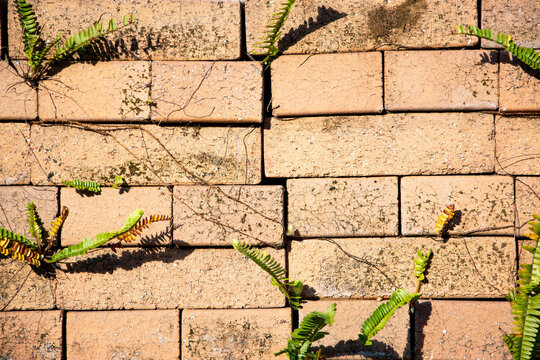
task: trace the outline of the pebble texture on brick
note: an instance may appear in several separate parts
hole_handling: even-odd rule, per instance
[[[35,119],[37,116],[37,95],[36,90],[31,88],[24,80],[22,76],[27,69],[23,62],[13,61],[13,65],[17,66],[17,70],[13,69],[7,61],[0,61],[0,120],[18,120]],[[16,74],[18,70],[20,75]]]
[[[530,232],[529,227],[525,222],[533,219],[531,214],[540,215],[540,177],[516,177],[515,189],[516,193],[516,205],[517,209],[516,224],[518,228],[518,234],[523,235],[528,232]]]
[[[273,115],[278,116],[367,113],[374,113],[383,111],[382,66],[382,54],[377,52],[364,53],[283,56],[272,62],[272,97]]]
[[[501,174],[518,175],[540,175],[540,162],[539,158],[540,150],[540,143],[538,140],[540,137],[540,118],[536,117],[506,117],[496,116],[495,125],[496,123],[496,153],[497,157],[496,166],[496,171]]]
[[[540,70],[532,70],[525,65],[518,59],[513,57],[510,53],[504,51],[500,53],[500,76],[499,74],[500,93],[499,102],[500,110],[504,112],[523,111],[540,111],[540,80]]]
[[[0,138],[10,140],[0,142],[0,175],[0,185],[30,184],[30,172],[31,162],[34,160],[30,153],[28,141],[30,140],[30,127],[28,124],[14,123],[0,123]]]
[[[295,236],[310,237],[355,236],[371,236],[398,235],[398,183],[396,177],[382,177],[380,178],[367,178],[303,179],[295,179],[287,180],[288,206],[288,221],[295,231]]]
[[[248,243],[274,247],[283,245],[283,200],[283,188],[279,186],[243,186],[211,188],[206,186],[175,186],[174,191],[174,231],[173,235],[175,244],[182,246],[231,246],[232,240],[236,238],[240,238]]]
[[[497,53],[483,50],[466,50],[446,51],[391,51],[385,53],[385,72],[384,76],[385,90],[385,108],[390,111],[433,110],[493,110],[498,108],[498,76]]]
[[[274,353],[286,347],[292,328],[291,310],[287,308],[282,309],[212,310],[186,310],[182,312],[182,360],[212,359],[275,359],[282,360],[287,359],[286,355],[274,357]]]
[[[264,131],[265,146],[264,151],[265,171],[267,177],[318,177],[341,176],[440,174],[463,174],[493,172],[494,159],[493,116],[487,114],[461,113],[429,113],[425,114],[391,114],[375,116],[359,116],[313,117],[281,120],[273,117]]]
[[[186,62],[162,61],[152,63],[152,101],[156,103],[152,108],[152,120],[159,122],[184,121],[207,122],[258,123],[262,122],[263,101],[263,88],[262,65],[257,62]]]

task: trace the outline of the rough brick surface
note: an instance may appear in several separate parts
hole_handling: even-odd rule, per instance
[[[84,63],[62,63],[59,67],[58,72],[48,80],[41,82],[39,96],[39,115],[41,120],[114,121],[123,121],[144,120],[149,118],[149,106],[147,102],[149,98],[150,72],[150,63],[141,61],[136,62],[116,61],[108,62]]]
[[[519,45],[529,47],[540,48],[540,29],[538,25],[540,22],[540,5],[537,1],[521,0],[482,0],[481,9],[482,9],[481,22],[483,28],[492,28],[494,33],[502,32],[510,35]],[[482,47],[501,47],[490,41],[482,39]]]
[[[305,240],[301,242],[293,242],[289,258],[289,275],[292,280],[301,279],[308,288],[304,294],[309,298],[317,297],[326,298],[372,298],[382,296],[390,296],[395,287],[403,287],[409,291],[414,291],[417,279],[413,276],[413,260],[416,256],[417,248],[423,251],[432,250],[433,256],[428,278],[429,282],[422,287],[422,293],[428,297],[502,297],[513,284],[512,269],[515,258],[514,244],[511,238],[499,237],[466,238],[450,239],[446,244],[423,238],[387,238],[337,239],[333,240],[346,252],[360,258],[355,260],[342,252],[336,245],[324,240]],[[388,279],[373,267],[361,261],[370,262],[386,275]],[[389,279],[395,284],[390,284]]]
[[[186,310],[182,312],[182,359],[187,360],[218,359],[287,359],[286,354],[275,358],[273,354],[285,347],[290,336],[292,327],[291,310],[284,307],[284,309],[232,310]]]
[[[540,136],[540,117],[503,117],[497,116],[495,121],[496,133],[496,152],[497,158],[496,167],[496,171],[501,174],[526,175],[540,175],[539,157],[540,151],[540,142],[537,141]]]
[[[265,144],[264,155],[266,177],[310,177],[383,175],[477,173],[493,171],[494,156],[493,119],[492,115],[467,113],[469,114],[428,113],[430,114],[390,114],[382,116],[338,117],[319,117],[281,120],[273,118],[265,132]]]
[[[279,246],[283,244],[283,221],[284,216],[283,203],[283,188],[279,186],[245,186],[212,188],[204,186],[175,186],[174,191],[174,231],[173,236],[175,244],[183,246],[231,246],[232,239],[239,238],[252,244],[272,246]]]
[[[402,231],[403,235],[435,235],[436,222],[448,204],[454,204],[456,211],[455,217],[450,224],[448,234],[497,234],[512,235],[514,231],[514,192],[513,179],[508,176],[438,176],[434,177],[406,177],[401,180],[401,197]]]
[[[382,75],[382,55],[378,52],[364,53],[282,56],[272,63],[272,100],[273,112],[275,116],[311,115],[327,114],[375,113],[383,110],[382,96],[383,92]]]
[[[398,51],[385,53],[385,108],[390,111],[431,110],[481,110],[498,109],[498,74],[497,53],[480,50],[460,50],[456,51]]]
[[[16,233],[21,234],[32,239],[29,229],[29,225],[27,221],[27,203],[34,202],[36,206],[36,211],[44,226],[44,228],[48,230],[51,223],[55,218],[58,212],[58,190],[54,187],[11,186],[7,187],[0,187],[0,204],[1,208],[0,217],[0,226]]]
[[[500,73],[499,78],[500,90],[499,105],[501,111],[540,111],[540,80],[540,70],[533,70],[516,58],[509,52],[504,51],[500,53]]]
[[[31,88],[15,70],[9,65],[7,61],[0,61],[0,120],[18,120],[35,119],[37,116],[37,95],[36,90]],[[22,62],[16,61],[12,61],[21,75],[27,69]]]
[[[54,360],[62,358],[62,318],[63,316],[61,311],[26,311],[24,312],[0,312],[0,327],[2,330],[2,336],[0,336],[0,358],[6,359],[29,360],[33,359]]]
[[[156,106],[152,108],[152,119],[156,121],[234,122],[261,122],[263,107],[262,103],[263,89],[262,66],[257,62],[185,62],[164,61],[152,63],[152,99]]]
[[[32,126],[31,133],[34,153],[39,161],[39,167],[34,161],[32,169],[32,181],[37,184],[52,183],[60,184],[62,179],[92,179],[103,183],[112,184],[116,175],[122,175],[130,185],[145,184],[181,184],[205,181],[224,184],[231,183],[259,183],[261,179],[261,138],[259,129],[247,128],[205,127],[201,128],[144,126],[138,127],[109,126],[116,130],[106,132],[113,136],[133,154],[130,154],[111,137],[67,126],[37,126]],[[156,139],[171,153],[170,155],[160,146]]]
[[[540,177],[517,177],[515,185],[517,213],[516,220],[516,226],[518,227],[520,235],[524,235],[524,233],[530,232],[528,224],[525,224],[526,221],[532,220],[531,214],[540,215]],[[520,228],[521,224],[524,226]]]
[[[179,312],[175,310],[154,310],[152,311],[137,311],[81,312],[76,311],[67,313],[66,331],[67,357],[75,359],[139,359],[143,360],[160,359],[179,359]]]
[[[30,141],[30,126],[26,124],[16,123],[0,123],[0,137],[3,139],[9,139],[9,141],[2,141],[0,144],[0,185],[27,184],[30,182],[30,169],[31,163],[34,159],[31,155],[27,141]]]
[[[57,301],[61,309],[137,309],[206,308],[238,308],[279,307],[284,305],[284,296],[270,282],[267,274],[258,268],[253,262],[233,249],[208,249],[141,248],[137,249],[118,249],[115,254],[109,249],[100,249],[90,254],[72,259],[73,264],[61,265],[68,270],[68,277],[58,277]],[[269,248],[265,249],[280,263],[284,263],[284,251],[277,251]]]
[[[133,187],[120,189],[102,188],[101,194],[89,196],[85,193],[78,192],[71,188],[62,188],[60,199],[62,206],[68,206],[69,214],[63,225],[61,239],[62,246],[69,246],[80,242],[85,238],[94,238],[99,233],[115,231],[121,228],[131,213],[137,209],[142,209],[144,213],[143,218],[152,215],[159,215],[172,216],[172,195],[165,187]],[[129,243],[123,242],[122,246],[139,245],[151,246],[171,244],[171,221],[163,221],[149,225],[136,240]]]
[[[389,48],[398,49],[402,47],[427,48],[448,46],[452,47],[468,45],[467,39],[463,36],[454,33],[455,24],[477,24],[477,12],[476,3],[466,3],[456,0],[442,2],[433,0],[423,0],[419,1],[405,0],[386,2],[379,0],[370,0],[362,2],[354,0],[338,0],[322,5],[320,1],[311,1],[296,2],[282,32],[283,36],[279,43],[280,50],[286,53],[318,53],[341,52]],[[246,30],[248,51],[254,50],[255,43],[262,40],[273,13],[279,10],[281,2],[265,0],[246,0]]]
[[[97,51],[86,57],[95,58],[107,57],[129,59],[173,59],[177,60],[206,59],[237,59],[240,55],[240,4],[236,1],[221,1],[213,0],[201,1],[179,0],[165,0],[148,2],[147,0],[134,0],[119,2],[100,0],[94,1],[91,6],[84,0],[36,0],[32,1],[40,23],[44,27],[42,36],[46,39],[55,39],[57,31],[62,31],[66,37],[81,29],[86,29],[98,19],[107,23],[112,17],[120,24],[124,15],[133,13],[136,23],[107,37],[107,41],[99,48],[106,50]],[[9,20],[8,18],[10,55],[23,57],[21,35],[14,4],[10,3]]]
[[[312,344],[314,349],[322,348],[322,354],[332,359],[355,360],[375,358],[394,359],[408,359],[409,348],[407,343],[409,322],[409,316],[406,308],[399,309],[389,320],[385,327],[374,338],[373,345],[367,346],[362,345],[357,334],[361,333],[361,325],[381,303],[377,301],[355,301],[341,300],[335,301],[324,300],[320,301],[310,301],[300,309],[299,314],[300,320],[311,311],[321,311],[325,312],[332,303],[336,303],[336,314],[334,323],[323,330],[329,332],[323,339]]]
[[[416,307],[415,315],[416,319],[416,359],[452,360],[457,359],[493,359],[510,360],[512,357],[503,340],[501,330],[505,332],[511,331],[512,325],[511,309],[507,301],[488,302],[476,301],[456,301],[421,301]]]
[[[293,179],[287,181],[288,205],[288,221],[297,233],[294,235],[306,237],[359,236],[372,235],[370,236],[398,235],[398,183],[396,177],[384,177],[386,178],[312,179]]]

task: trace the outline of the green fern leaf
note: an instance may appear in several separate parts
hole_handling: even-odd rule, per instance
[[[405,290],[400,288],[393,293],[389,301],[380,305],[366,321],[362,324],[362,334],[358,335],[363,344],[370,345],[373,343],[369,340],[382,329],[383,329],[387,322],[397,309],[410,302],[415,301],[420,298],[421,294],[417,293],[410,294]]]
[[[63,249],[52,256],[50,262],[56,262],[66,258],[85,254],[89,250],[100,246],[108,241],[113,239],[131,230],[138,222],[141,218],[144,212],[138,209],[131,214],[122,228],[115,232],[101,233],[97,235],[95,239],[85,239],[81,242],[75,245]]]
[[[63,182],[67,187],[71,187],[76,189],[79,190],[86,190],[92,192],[97,193],[101,192],[101,185],[95,182],[91,181],[84,181],[76,179],[70,181],[62,180],[62,184]]]
[[[424,255],[421,250],[417,250],[417,253],[418,257],[414,259],[415,266],[414,267],[414,274],[418,279],[419,281],[423,281],[425,278],[425,272],[429,264],[429,262],[431,255],[431,250],[427,250],[429,251]]]
[[[37,249],[37,245],[31,240],[26,238],[24,235],[16,234],[2,227],[0,227],[0,240],[6,238],[24,245],[33,250]]]
[[[40,247],[42,243],[42,232],[40,224],[40,220],[36,210],[36,205],[32,202],[27,203],[27,221],[29,224],[29,231],[35,240],[38,247]]]

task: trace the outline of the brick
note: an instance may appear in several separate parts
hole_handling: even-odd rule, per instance
[[[425,297],[445,298],[459,297],[463,298],[494,297],[502,297],[513,285],[513,269],[515,254],[513,239],[509,237],[471,237],[452,239],[445,243],[434,242],[431,238],[387,238],[333,239],[346,252],[361,259],[356,260],[343,253],[336,245],[324,240],[305,240],[301,242],[294,241],[289,256],[289,277],[294,280],[302,280],[309,288],[303,293],[308,299],[319,298],[348,298],[346,299],[389,297],[395,288],[402,287],[410,292],[414,291],[417,281],[413,275],[414,261],[417,248],[423,251],[432,250],[433,254],[428,277],[429,282],[422,287],[422,292]],[[372,266],[361,261],[372,263],[389,278],[384,276]],[[388,278],[394,283],[389,283]]]
[[[236,1],[216,1],[165,0],[149,3],[145,0],[132,0],[120,3],[103,0],[94,1],[90,7],[84,0],[64,0],[59,4],[59,0],[32,0],[40,24],[44,27],[42,36],[46,39],[54,39],[58,31],[62,31],[65,36],[71,36],[74,32],[87,28],[99,19],[106,23],[113,17],[119,24],[124,15],[133,13],[135,20],[134,24],[109,36],[99,50],[86,55],[85,58],[98,58],[191,60],[238,59],[240,55],[240,4]],[[23,57],[21,35],[14,4],[9,4],[9,42],[11,56]]]
[[[507,112],[518,111],[540,111],[540,96],[537,95],[540,93],[540,70],[533,70],[509,53],[504,51],[500,53],[500,73],[499,77],[500,91],[499,102],[501,111]]]
[[[250,260],[233,249],[216,249],[141,248],[137,249],[118,249],[115,254],[109,249],[100,249],[84,256],[73,258],[73,263],[62,265],[69,277],[58,277],[56,298],[60,308],[78,310],[130,309],[217,308],[244,308],[279,307],[285,304],[284,298],[277,288],[271,285],[269,276]],[[279,262],[284,264],[284,251],[269,249],[264,249]]]
[[[85,238],[93,238],[99,233],[115,231],[121,228],[131,213],[136,209],[144,210],[144,218],[151,215],[159,215],[172,216],[172,196],[166,187],[132,187],[120,189],[103,188],[100,194],[96,196],[88,196],[71,188],[62,188],[60,195],[61,206],[68,206],[69,214],[62,228],[62,246],[69,246],[80,242]],[[129,243],[123,242],[122,246],[141,245],[149,246],[156,245],[170,245],[172,240],[170,221],[153,223],[134,241]]]
[[[283,29],[278,48],[286,53],[318,53],[345,52],[378,49],[400,49],[404,47],[423,48],[446,47],[457,47],[469,45],[466,38],[455,33],[455,24],[477,24],[477,7],[475,3],[465,3],[455,0],[443,2],[433,0],[388,2],[373,0],[362,2],[354,0],[334,0],[331,7],[322,5],[319,1],[303,1],[295,4]],[[279,10],[281,1],[246,0],[246,31],[248,52],[254,50],[255,43],[262,40],[273,13]]]
[[[175,310],[162,310],[142,311],[114,311],[102,312],[88,311],[82,312],[76,311],[67,313],[66,330],[67,357],[77,359],[179,359],[179,312]]]
[[[279,186],[249,186],[212,188],[204,186],[175,186],[174,191],[174,231],[173,235],[175,244],[182,246],[230,246],[233,239],[240,238],[252,244],[277,247],[283,245],[284,220],[283,187]]]
[[[403,235],[435,235],[436,223],[447,204],[455,204],[456,214],[447,232],[452,235],[475,234],[490,234],[511,235],[515,232],[513,228],[514,220],[514,187],[512,178],[503,176],[437,176],[433,177],[404,177],[401,182],[401,197],[402,231]]]
[[[538,2],[525,0],[482,0],[481,9],[482,9],[481,22],[483,28],[492,28],[494,33],[502,32],[510,35],[520,46],[540,48],[540,28],[537,26],[540,21],[540,5]],[[486,40],[482,40],[482,47],[495,47],[502,48],[493,42]]]
[[[30,138],[30,127],[28,124],[14,123],[0,123],[0,137],[4,139],[9,139],[9,141],[4,141],[0,143],[0,176],[0,185],[27,184],[30,182],[30,167],[33,160],[27,142]]]
[[[104,132],[112,137],[68,126],[37,126],[32,126],[31,134],[34,153],[41,165],[33,164],[32,171],[32,182],[38,184],[55,183],[60,185],[62,179],[80,179],[97,181],[108,184],[112,184],[116,175],[121,175],[131,185],[187,184],[205,182],[228,184],[259,183],[261,179],[261,142],[260,129],[248,128],[209,127],[197,128],[146,126],[93,126],[94,129],[109,129]],[[156,139],[171,153],[169,154],[159,145]],[[115,139],[126,147],[119,146]]]
[[[517,212],[516,217],[516,225],[518,229],[518,234],[523,235],[528,232],[531,232],[528,229],[529,225],[525,222],[532,220],[531,214],[535,214],[540,215],[540,177],[517,177],[515,185],[516,197],[516,208]]]
[[[12,62],[16,66],[17,70],[13,69],[6,61],[0,61],[0,120],[32,120],[37,118],[37,92],[25,82],[22,76],[27,69],[22,62],[16,61]]]
[[[323,339],[313,344],[313,349],[322,349],[322,354],[334,359],[352,360],[372,358],[409,359],[407,337],[408,339],[409,315],[406,308],[401,308],[391,317],[386,325],[373,339],[373,344],[369,346],[362,345],[357,336],[361,331],[361,325],[382,302],[371,300],[352,301],[344,300],[330,301],[326,300],[320,301],[309,301],[299,312],[300,320],[311,311],[321,311],[325,312],[332,303],[336,303],[335,323],[330,326],[325,327],[324,331],[330,332]]]
[[[262,123],[263,101],[263,88],[262,65],[257,62],[184,62],[164,61],[152,63],[152,100],[156,103],[152,110],[152,119],[157,121],[229,122],[239,123],[252,122]]]
[[[384,178],[353,178],[345,179],[341,178],[327,179],[292,179],[287,181],[288,204],[288,223],[297,231],[296,235],[304,237],[363,236],[369,235],[373,236],[398,235],[398,183],[396,177],[386,177]]]
[[[0,226],[16,233],[24,235],[28,238],[33,239],[29,231],[29,225],[27,221],[27,203],[34,202],[36,206],[37,213],[43,224],[44,229],[48,230],[52,221],[54,220],[58,212],[58,192],[56,188],[52,187],[13,186],[6,187],[0,187],[0,203],[2,211],[0,215]]]
[[[503,340],[501,329],[505,332],[511,331],[512,325],[512,318],[510,306],[506,301],[489,302],[485,301],[435,301],[421,301],[416,307],[415,315],[416,321],[416,349],[415,354],[417,359],[492,359],[510,360],[512,357]]]
[[[497,116],[495,123],[496,133],[496,152],[497,156],[496,171],[501,174],[524,175],[540,175],[540,169],[538,155],[540,152],[540,144],[537,140],[540,136],[540,118],[530,117],[505,117]]]
[[[272,63],[272,102],[274,116],[368,113],[374,113],[383,111],[382,93],[382,55],[378,52],[364,53],[282,56]]]
[[[265,134],[265,147],[264,152],[266,177],[315,177],[383,175],[480,173],[493,171],[494,161],[493,116],[485,114],[434,113],[410,114],[391,114],[375,116],[319,117],[282,120],[273,117]]]
[[[34,359],[49,359],[47,360],[60,359],[62,356],[62,321],[63,315],[61,311],[26,311],[24,312],[0,312],[0,327],[2,330],[2,335],[0,338],[0,356],[5,359],[29,360]]]
[[[283,308],[284,309],[210,310],[186,310],[182,312],[182,359],[187,360],[210,359],[287,359],[286,355],[274,357],[274,353],[286,347],[292,328],[291,309]]]
[[[480,50],[462,50],[456,51],[443,50],[439,51],[394,51],[385,53],[385,108],[390,111],[427,110],[487,110],[498,109],[498,74],[497,53]]]
[[[118,61],[83,63],[63,63],[56,74],[49,80],[41,82],[39,94],[39,115],[41,120],[52,121],[72,120],[81,121],[125,121],[144,120],[149,118],[149,106],[147,101],[150,97],[149,93],[150,79],[150,63],[141,61],[136,62]]]

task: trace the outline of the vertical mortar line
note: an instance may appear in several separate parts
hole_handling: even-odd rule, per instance
[[[401,182],[402,176],[397,176],[397,199],[398,209],[397,236],[402,236],[402,212],[401,210],[402,204],[401,197],[402,199],[401,192]]]
[[[0,37],[2,41],[0,45],[0,59],[2,60],[6,59],[9,54],[8,49],[8,30],[7,28],[8,24],[7,19],[8,21],[7,8],[7,0],[0,0],[0,25],[1,33]]]
[[[240,0],[240,60],[249,60],[249,57],[247,51],[247,43],[246,36],[247,38],[246,29],[245,5],[245,0]]]
[[[517,176],[512,176],[513,180],[513,186],[514,208],[514,235],[515,257],[514,262],[515,267],[513,277],[516,281],[518,279],[517,274],[519,267],[519,241],[517,237],[517,228],[519,224],[517,222],[517,201],[516,182]]]
[[[150,59],[149,64],[149,74],[148,95],[148,100],[151,102],[146,104],[149,108],[149,119],[148,119],[151,123],[153,116],[153,105],[152,107],[153,101],[152,93],[153,79],[153,69],[154,61]]]
[[[62,310],[62,347],[61,345],[62,349],[61,359],[63,360],[67,360],[67,315],[68,311]]]
[[[179,359],[177,360],[181,360],[182,358],[182,315],[183,309],[178,309],[179,319],[178,317],[179,325],[179,345],[178,343],[179,349]]]

